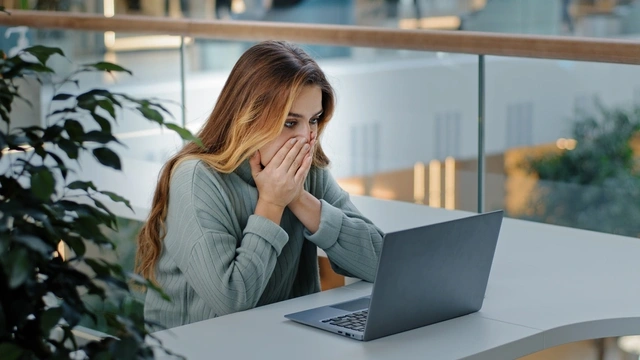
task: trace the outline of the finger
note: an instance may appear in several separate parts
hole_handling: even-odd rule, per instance
[[[312,162],[312,158],[311,154],[307,154],[304,159],[301,166],[299,168],[296,173],[294,177],[294,180],[298,183],[303,183],[306,178],[311,166]]]
[[[304,145],[300,151],[297,155],[295,159],[292,163],[288,170],[290,173],[295,174],[298,169],[302,164],[306,156],[309,154],[310,146],[309,144],[304,144]]]
[[[251,157],[249,162],[250,164],[252,176],[255,178],[262,170],[261,165],[261,159],[260,152],[256,151],[252,157]]]
[[[273,163],[275,167],[279,167],[282,163],[287,155],[293,147],[297,144],[298,140],[297,138],[293,138],[289,140],[278,150],[269,163],[269,164]]]
[[[305,140],[301,139],[296,139],[297,141],[289,151],[286,155],[284,159],[281,164],[282,169],[286,171],[288,171],[297,157],[298,155],[302,150],[304,146],[305,144],[306,146]]]

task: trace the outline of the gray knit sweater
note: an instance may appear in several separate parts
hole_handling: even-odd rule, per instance
[[[188,160],[179,165],[172,176],[166,222],[167,233],[156,269],[156,280],[172,301],[168,303],[151,290],[147,292],[144,310],[145,318],[170,328],[320,291],[317,255],[317,246],[327,253],[335,272],[373,282],[382,244],[383,233],[359,212],[351,202],[348,193],[341,189],[326,169],[312,167],[305,183],[305,189],[322,201],[321,220],[318,232],[311,234],[287,207],[283,214],[280,226],[254,213],[258,195],[247,160],[232,174],[221,174],[199,160]]]

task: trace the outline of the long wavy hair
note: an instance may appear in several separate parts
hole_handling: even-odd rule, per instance
[[[194,143],[188,143],[164,165],[160,173],[148,218],[138,236],[135,271],[145,278],[155,282],[155,269],[162,250],[162,242],[166,232],[165,221],[168,207],[170,182],[173,171],[183,161],[196,158],[201,160],[217,171],[229,174],[259,149],[277,137],[282,130],[293,102],[304,86],[314,85],[321,89],[323,112],[318,123],[318,140],[334,112],[335,92],[316,62],[300,48],[288,42],[276,41],[266,41],[254,45],[241,56],[232,70],[209,117],[197,135],[203,143],[202,147]],[[324,167],[330,163],[318,141],[314,153],[313,166]]]

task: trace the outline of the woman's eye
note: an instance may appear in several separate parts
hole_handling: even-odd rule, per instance
[[[297,121],[286,121],[284,125],[286,126],[284,127],[290,128],[296,125],[297,123]]]
[[[320,119],[318,118],[314,118],[310,120],[310,124],[315,125],[316,123],[317,125]]]

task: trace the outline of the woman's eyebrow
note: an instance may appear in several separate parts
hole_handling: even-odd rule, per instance
[[[304,118],[304,116],[300,114],[291,112],[288,115],[288,117],[299,118]],[[319,110],[313,117],[315,117],[320,116],[323,112],[323,110]]]

